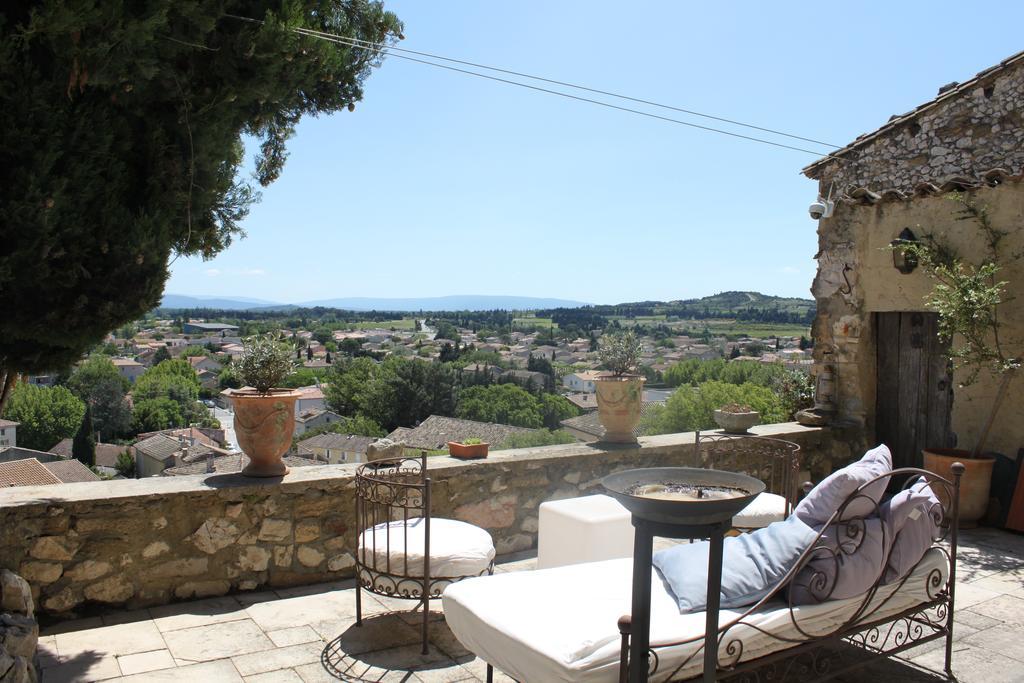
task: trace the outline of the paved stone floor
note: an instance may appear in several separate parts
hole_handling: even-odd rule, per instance
[[[209,599],[62,623],[45,631],[40,640],[42,682],[89,681],[249,682],[254,683],[353,680],[427,682],[483,681],[486,665],[462,647],[447,628],[440,613],[432,614],[430,655],[420,656],[418,614],[392,611],[409,608],[410,602],[373,598],[364,593],[365,627],[355,628],[355,592],[352,581]],[[967,683],[993,683],[1024,680],[1024,536],[987,529],[965,531],[959,558],[953,668],[958,680]],[[875,665],[839,680],[877,683],[944,680],[942,676],[924,671],[921,667],[942,670],[942,643],[934,641],[904,653],[904,657]],[[534,559],[521,556],[499,564],[496,571],[519,571],[533,568]]]

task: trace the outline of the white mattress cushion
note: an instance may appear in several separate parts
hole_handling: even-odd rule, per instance
[[[447,625],[466,648],[517,680],[529,682],[617,683],[620,639],[616,620],[631,610],[632,559],[620,559],[539,570],[498,574],[490,577],[469,579],[448,587],[442,598]],[[702,672],[702,638],[706,616],[704,612],[680,614],[675,600],[657,575],[652,575],[651,646],[695,638],[701,640],[658,649],[660,666],[652,681],[663,681],[677,666],[690,659],[675,678],[684,679]],[[769,602],[747,621],[769,632],[791,638],[802,638],[793,624],[794,617],[804,631],[812,635],[825,635],[856,613],[864,597],[793,608],[779,600]],[[895,596],[896,584],[881,587],[870,603],[871,620],[882,618],[928,600],[949,573],[945,554],[934,549],[929,551]],[[731,628],[727,641],[742,638],[742,662],[792,646],[746,625]],[[746,609],[720,611],[720,623],[729,623]]]
[[[763,528],[777,521],[783,521],[786,517],[787,500],[782,496],[762,491],[750,504],[733,517],[733,527],[741,529],[754,529]]]
[[[490,534],[483,529],[464,522],[442,518],[430,518],[430,574],[433,578],[475,576],[485,572],[495,558],[495,550]],[[400,521],[379,524],[361,533],[358,539],[357,556],[362,563],[375,571],[388,574],[423,577],[426,523],[423,518],[412,518],[406,522]]]

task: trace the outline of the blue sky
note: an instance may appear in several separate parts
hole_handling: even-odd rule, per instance
[[[182,258],[173,264],[167,293],[237,296],[292,302],[348,296],[394,297],[489,294],[560,297],[598,303],[689,298],[735,289],[807,297],[815,269],[816,225],[806,214],[817,185],[798,173],[814,156],[739,140],[390,58],[366,82],[364,101],[355,110],[300,123],[283,176],[264,193],[244,224],[248,235],[212,261]],[[967,78],[1023,48],[1024,3],[999,3],[981,12],[954,2],[814,3],[557,2],[537,0],[509,2],[393,0],[385,3],[406,23],[401,46],[586,85],[777,129],[840,145],[935,96],[939,85]],[[668,113],[701,124],[708,121]]]

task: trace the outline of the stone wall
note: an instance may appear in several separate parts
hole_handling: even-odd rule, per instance
[[[907,226],[919,236],[936,235],[973,263],[983,255],[985,244],[974,224],[958,220],[957,205],[944,196],[930,196],[868,205],[844,201],[838,204],[833,217],[819,221],[819,268],[812,289],[818,307],[813,329],[816,363],[832,362],[836,368],[837,406],[840,420],[854,427],[852,433],[868,440],[854,444],[858,449],[874,439],[876,389],[876,350],[873,313],[926,311],[925,298],[934,284],[920,268],[905,276],[895,269],[888,245]],[[970,196],[979,205],[988,207],[995,226],[1010,233],[1001,249],[1005,254],[1024,254],[1024,182],[1015,178],[996,186],[972,190]],[[975,385],[960,388],[966,373],[955,373],[952,427],[962,448],[972,448],[979,434],[997,387],[997,380],[983,372]],[[1008,303],[1002,307],[1003,347],[1021,352],[1024,342],[1024,258],[1006,258],[1007,266],[997,276],[1007,282]],[[1013,456],[1024,443],[1024,421],[1015,418],[1024,402],[1024,382],[1019,378],[1011,384],[987,448]]]
[[[833,180],[839,195],[862,186],[874,191],[894,189],[909,193],[921,182],[940,183],[952,176],[965,176],[974,180],[991,169],[1002,168],[1012,174],[1020,173],[1024,168],[1024,55],[1018,55],[948,92],[916,111],[898,118],[859,144],[855,143],[840,153],[842,161],[819,161],[805,169],[808,176],[819,180],[823,197]]]
[[[253,480],[236,475],[205,475],[0,489],[0,566],[19,572],[29,581],[39,612],[64,618],[111,606],[139,607],[262,587],[315,583],[352,576],[355,527],[353,498],[355,465],[298,467],[280,481]],[[693,433],[644,437],[639,445],[605,449],[591,443],[498,452],[481,461],[459,461],[446,457],[429,458],[434,516],[458,518],[490,530],[500,555],[536,546],[539,503],[599,491],[601,477],[619,468],[686,464],[693,455]],[[832,463],[851,459],[846,438],[833,438],[833,432],[790,423],[755,427],[757,433],[795,440],[803,446],[804,467],[818,480],[832,470]]]
[[[34,613],[34,603],[29,585],[26,581],[7,569],[0,569],[0,683],[35,683],[38,679],[35,658],[39,629]]]

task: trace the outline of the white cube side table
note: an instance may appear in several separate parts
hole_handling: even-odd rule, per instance
[[[539,521],[537,567],[541,569],[587,562],[632,557],[634,533],[629,512],[618,502],[606,495],[591,495],[542,503],[539,508]]]

